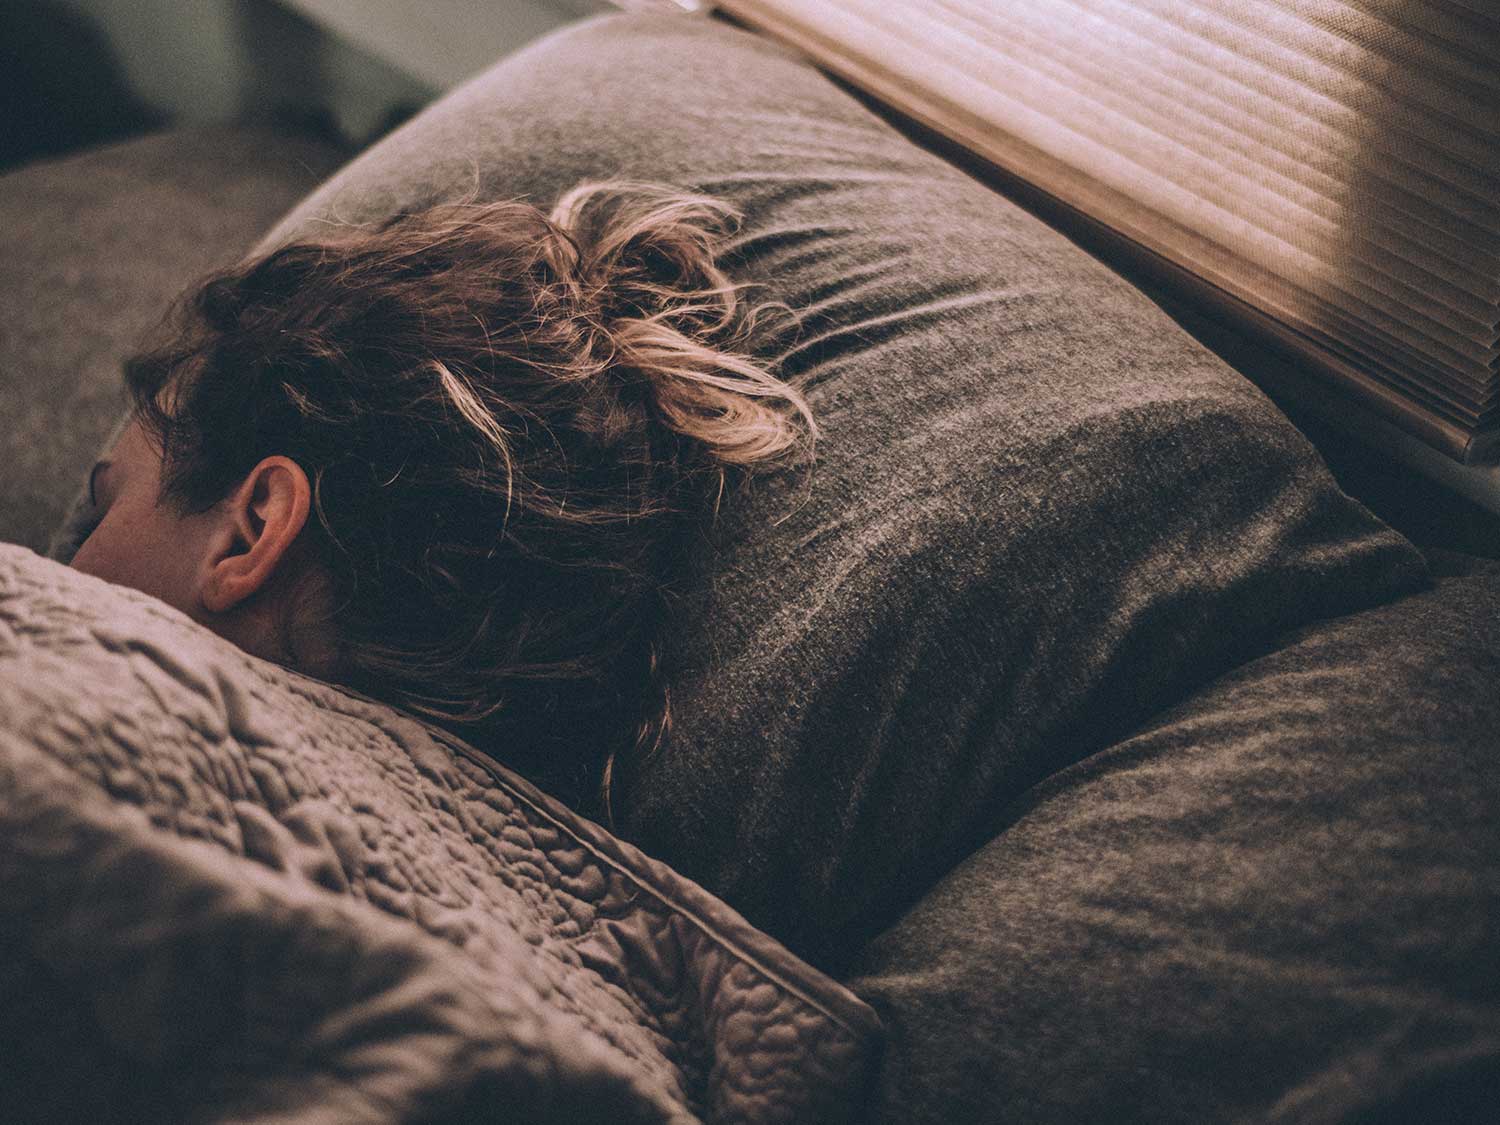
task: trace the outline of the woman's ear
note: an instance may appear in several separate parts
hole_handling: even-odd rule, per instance
[[[239,605],[267,586],[305,525],[311,505],[311,489],[305,473],[293,460],[277,455],[261,460],[225,500],[218,532],[213,541],[200,594],[205,610],[221,614]]]

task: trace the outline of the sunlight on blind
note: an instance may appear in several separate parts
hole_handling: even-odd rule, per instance
[[[855,84],[1275,320],[1313,356],[1455,457],[1475,455],[1474,436],[1500,433],[1500,47],[1500,10],[1477,0],[729,0],[720,6],[793,42]]]

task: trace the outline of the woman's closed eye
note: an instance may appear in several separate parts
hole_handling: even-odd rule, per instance
[[[95,463],[90,473],[88,483],[88,495],[91,508],[96,512],[101,512],[104,499],[104,487],[107,483],[105,477],[112,462],[106,459]]]

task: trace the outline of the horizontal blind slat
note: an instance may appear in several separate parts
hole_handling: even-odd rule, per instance
[[[1500,239],[1491,247],[1477,230],[1466,240],[1455,238],[1434,223],[1417,221],[1401,210],[1381,205],[1379,222],[1369,221],[1336,237],[1331,234],[1357,195],[1365,205],[1384,203],[1380,196],[1363,193],[1225,125],[1221,115],[1209,116],[1188,87],[1162,88],[1160,68],[1129,66],[1108,74],[1078,48],[1076,36],[1087,33],[1087,25],[1069,22],[1053,36],[1065,49],[1050,54],[1052,47],[1019,11],[1006,37],[971,22],[962,5],[949,5],[952,17],[986,49],[1018,65],[1044,73],[1057,82],[1073,81],[1080,92],[1120,114],[1132,116],[1145,127],[1163,134],[1188,118],[1192,126],[1173,137],[1206,161],[1221,153],[1224,165],[1246,181],[1260,175],[1259,186],[1312,216],[1310,235],[1333,239],[1357,255],[1367,255],[1370,268],[1401,274],[1403,262],[1432,276],[1415,284],[1426,285],[1466,319],[1482,321],[1491,314],[1490,301],[1500,297]],[[1497,278],[1493,291],[1474,295],[1469,288],[1477,269],[1490,269]],[[1466,331],[1462,323],[1446,322],[1456,331]],[[1316,254],[1315,247],[1298,243]]]

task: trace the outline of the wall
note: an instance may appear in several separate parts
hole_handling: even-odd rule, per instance
[[[26,6],[46,16],[85,25],[105,43],[124,85],[150,108],[179,123],[325,118],[351,141],[361,143],[457,81],[536,36],[606,5],[589,0],[27,0]]]
[[[287,5],[360,47],[399,66],[403,71],[437,88],[447,88],[486,68],[490,63],[527,42],[575,18],[611,6],[594,0],[281,0]]]

